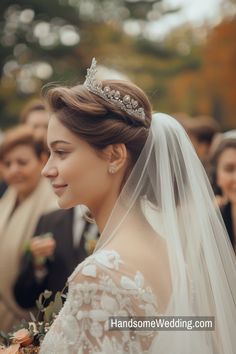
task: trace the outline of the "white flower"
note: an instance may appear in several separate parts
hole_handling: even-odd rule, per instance
[[[103,329],[102,325],[98,322],[97,321],[93,321],[91,325],[90,330],[91,335],[95,337],[96,338],[97,338],[101,337],[103,333]]]
[[[101,307],[105,310],[111,313],[115,312],[117,311],[119,307],[117,302],[114,298],[104,294],[101,298]]]
[[[123,263],[120,256],[116,251],[112,250],[102,250],[93,254],[94,259],[100,264],[110,269],[114,269],[118,270],[119,269],[119,265]]]
[[[121,277],[121,282],[120,282],[122,287],[129,290],[135,290],[143,288],[144,283],[144,279],[143,275],[139,272],[137,272],[133,281],[131,278],[124,276]]]
[[[86,265],[82,270],[82,274],[86,276],[90,276],[95,278],[96,276],[96,266],[92,264],[88,264],[90,265]]]

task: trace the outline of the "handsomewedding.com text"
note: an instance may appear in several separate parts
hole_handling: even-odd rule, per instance
[[[210,316],[205,316],[201,317],[197,316],[169,316],[147,317],[119,317],[114,316],[109,318],[109,330],[123,330],[146,331],[183,331],[210,331],[214,330],[215,326],[215,318]]]

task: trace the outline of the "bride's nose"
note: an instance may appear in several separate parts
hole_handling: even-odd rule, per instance
[[[53,178],[57,176],[58,174],[57,168],[50,165],[50,158],[44,167],[41,172],[41,175],[47,178]]]

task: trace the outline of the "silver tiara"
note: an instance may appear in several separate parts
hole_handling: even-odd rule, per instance
[[[138,101],[134,99],[129,95],[126,95],[122,97],[119,91],[112,89],[108,86],[103,87],[102,82],[96,79],[96,75],[97,71],[96,65],[97,63],[95,58],[93,58],[90,68],[87,69],[87,73],[85,81],[83,85],[91,92],[109,102],[110,102],[129,114],[129,115],[134,117],[140,120],[145,120],[145,113],[143,107],[138,107]]]

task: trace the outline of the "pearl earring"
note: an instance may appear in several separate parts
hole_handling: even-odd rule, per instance
[[[109,173],[114,174],[116,171],[116,167],[112,165],[108,167],[110,168],[108,169]]]

